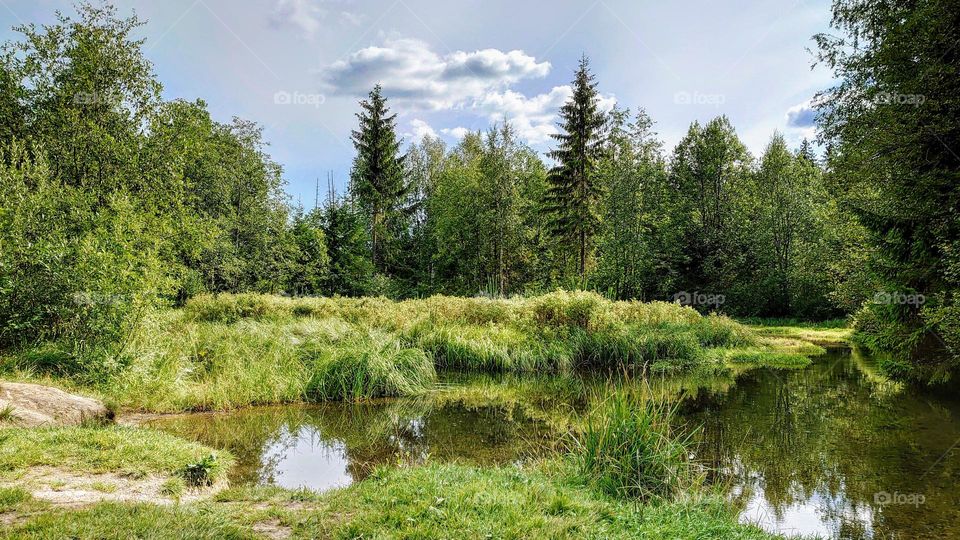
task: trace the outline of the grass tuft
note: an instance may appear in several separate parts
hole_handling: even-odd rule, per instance
[[[634,392],[614,389],[610,395],[589,415],[577,440],[573,454],[582,478],[605,494],[616,497],[641,500],[662,499],[668,500],[692,485],[697,478],[687,458],[687,438],[677,438],[671,426],[673,411],[667,403],[640,396]]]

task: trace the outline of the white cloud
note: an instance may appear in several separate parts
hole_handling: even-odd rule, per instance
[[[456,139],[463,139],[471,130],[465,127],[460,126],[452,128],[443,128],[439,131],[443,134]]]
[[[495,123],[505,118],[515,126],[520,136],[533,144],[546,143],[557,130],[555,123],[557,110],[572,94],[571,87],[565,85],[552,88],[549,92],[529,97],[510,88],[522,80],[546,77],[551,68],[550,62],[542,62],[518,49],[507,52],[490,48],[470,52],[458,51],[443,55],[434,52],[427,43],[416,39],[394,37],[385,39],[382,45],[366,47],[331,65],[321,72],[321,78],[331,94],[364,97],[375,84],[381,84],[384,94],[407,110],[455,110],[479,115]],[[440,130],[446,135],[462,138],[466,131],[465,127]],[[600,106],[606,111],[617,102],[612,96],[602,96]]]
[[[482,111],[494,122],[505,118],[513,124],[520,136],[532,144],[546,143],[558,130],[555,124],[557,111],[572,95],[572,88],[567,85],[553,87],[550,92],[533,96],[529,98],[518,92],[508,90],[502,93],[492,92],[475,101],[473,106]],[[600,96],[599,103],[600,110],[609,111],[616,103],[616,98],[612,96]]]
[[[413,119],[410,123],[412,132],[408,135],[412,138],[414,142],[420,142],[424,137],[437,138],[437,132],[426,122],[420,119]]]
[[[817,136],[817,131],[815,122],[816,112],[816,106],[811,99],[793,106],[788,109],[785,116],[787,131],[786,135],[789,142],[798,142],[805,138],[811,141],[815,140]]]
[[[814,125],[816,113],[812,101],[808,101],[801,103],[789,108],[786,114],[787,125],[791,127],[803,128],[807,128]]]
[[[279,28],[286,28],[290,27],[298,29],[305,37],[312,38],[320,28],[321,22],[326,13],[315,0],[276,0],[270,19],[270,25]]]
[[[321,77],[332,93],[353,96],[364,96],[377,82],[383,86],[385,94],[409,107],[437,110],[456,108],[490,91],[504,88],[523,79],[543,77],[550,71],[550,62],[541,62],[519,50],[504,52],[497,49],[487,49],[470,52],[457,51],[447,55],[436,54],[424,41],[402,38],[387,38],[382,46],[370,46],[352,53],[347,59],[337,61],[321,72]]]

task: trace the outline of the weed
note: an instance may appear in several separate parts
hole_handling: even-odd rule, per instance
[[[215,454],[209,454],[196,462],[185,465],[178,473],[188,487],[207,487],[213,485],[216,474],[220,467]]]

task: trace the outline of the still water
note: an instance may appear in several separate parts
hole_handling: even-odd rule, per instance
[[[853,351],[832,351],[802,371],[760,370],[719,377],[654,380],[654,387],[679,399],[679,419],[683,429],[695,431],[696,459],[708,467],[714,481],[725,487],[744,519],[772,532],[839,538],[910,539],[917,538],[960,538],[960,395],[952,388],[917,388],[892,383],[877,375],[869,359]],[[552,451],[563,436],[527,408],[514,405],[439,403],[428,398],[360,404],[333,404],[255,408],[232,413],[186,415],[155,420],[152,426],[228,450],[239,459],[230,479],[235,483],[257,483],[324,490],[364,479],[376,466],[429,459],[453,460],[484,465],[516,462]],[[543,384],[544,388],[560,388],[552,399],[539,397],[555,415],[560,401],[573,411],[586,405],[572,388],[589,388],[590,381],[579,384]],[[445,385],[471,385],[470,378],[451,378]],[[498,384],[509,385],[513,379],[504,378]]]

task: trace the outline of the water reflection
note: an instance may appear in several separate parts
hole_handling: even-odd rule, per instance
[[[319,490],[342,486],[367,477],[378,464],[417,463],[430,457],[442,460],[459,460],[482,465],[515,461],[544,451],[544,443],[552,437],[548,428],[514,407],[448,405],[437,408],[425,401],[396,401],[381,403],[353,404],[331,404],[253,408],[226,414],[195,414],[160,419],[150,422],[152,426],[218,448],[228,449],[237,457],[237,465],[231,472],[231,482],[268,484],[291,488],[304,487]]]
[[[689,429],[696,429],[697,459],[710,469],[712,480],[726,488],[745,521],[755,522],[770,531],[838,538],[960,538],[960,398],[953,388],[912,388],[883,379],[868,359],[856,353],[833,351],[802,371],[754,370],[736,374],[655,378],[645,389],[656,395],[681,398],[678,417]],[[590,397],[603,396],[604,377],[447,376],[443,385],[467,385],[479,399],[449,401],[440,393],[429,399],[356,404],[254,408],[230,414],[193,415],[159,420],[154,425],[215,447],[230,449],[239,460],[231,481],[326,489],[363,479],[378,465],[430,459],[463,461],[480,464],[506,463],[541,453],[561,436],[553,426],[588,409]]]
[[[803,371],[760,370],[743,374],[725,395],[690,401],[682,407],[686,418],[702,426],[698,458],[710,465],[717,480],[729,485],[732,499],[742,508],[743,520],[756,522],[768,530],[792,534],[811,534],[839,538],[931,538],[960,537],[960,458],[949,450],[960,438],[960,402],[951,391],[898,387],[878,377],[868,361],[855,353],[831,352]]]

